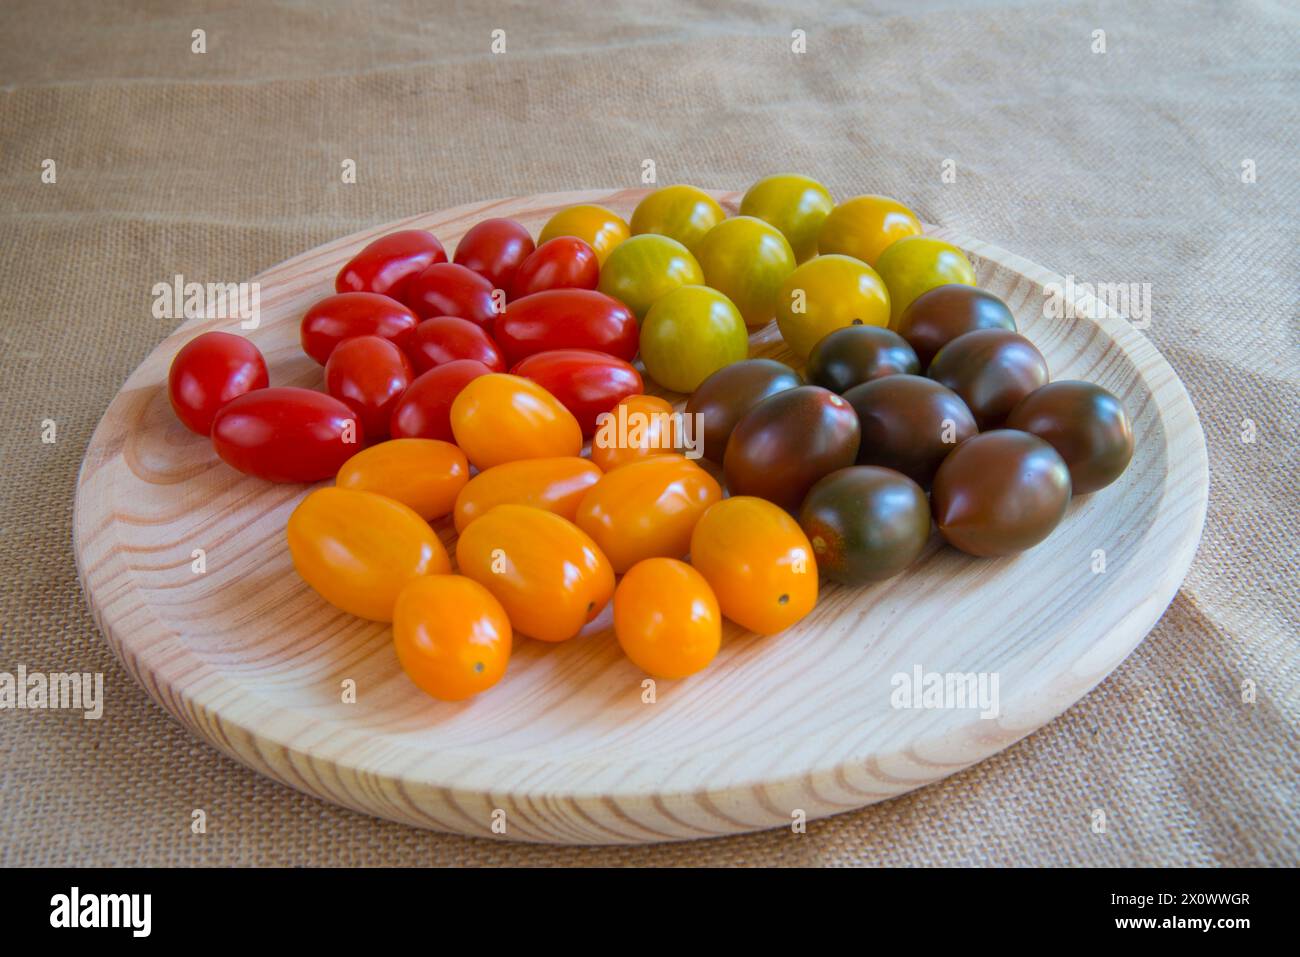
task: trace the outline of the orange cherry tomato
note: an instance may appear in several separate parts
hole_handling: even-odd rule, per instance
[[[589,460],[577,457],[557,457],[553,458],[518,460],[493,467],[479,473],[466,484],[455,500],[454,521],[458,533],[463,531],[470,523],[498,505],[505,504],[526,505],[552,512],[572,521],[585,494],[601,477],[602,471]]]
[[[473,378],[457,395],[451,406],[451,428],[456,441],[476,467],[484,470],[513,460],[578,455],[583,445],[582,431],[576,418],[552,395],[532,381],[515,375],[495,373]]]
[[[666,399],[651,395],[634,395],[621,400],[605,419],[599,420],[591,446],[591,460],[605,473],[627,464],[650,457],[675,452],[681,447],[679,421],[673,414],[674,408]]]
[[[607,474],[587,493],[578,509],[576,522],[607,555],[616,572],[622,573],[641,560],[653,557],[679,557],[687,554],[693,528],[704,512],[721,498],[721,487],[712,476],[693,462],[679,455],[660,455],[626,465]]]
[[[578,205],[561,210],[551,217],[542,229],[537,241],[538,247],[554,238],[565,236],[575,237],[585,242],[595,252],[600,266],[617,246],[631,235],[628,223],[608,209],[597,205]]]
[[[614,571],[596,543],[573,523],[549,511],[522,505],[502,504],[468,524],[458,539],[456,554],[461,573],[480,583],[500,601],[518,633],[544,641],[557,642],[572,638],[608,604],[614,591]]]
[[[346,612],[374,621],[391,621],[397,596],[406,584],[419,576],[450,573],[450,563],[446,550],[428,524],[408,506],[372,492],[348,488],[328,487],[312,491],[294,510],[287,523],[287,540],[292,560],[300,576],[327,601]]]
[[[397,501],[409,507],[426,520],[435,520],[450,513],[460,492],[469,480],[469,466],[465,454],[453,444],[439,440],[419,438],[401,438],[380,443],[360,452],[347,461],[338,472],[336,486],[369,491]]]
[[[614,627],[619,644],[632,662],[654,677],[668,679],[682,678],[704,669],[718,653],[721,641],[721,614],[718,602],[709,584],[699,572],[686,563],[671,558],[650,558],[635,564],[622,578],[614,594]]]
[[[488,590],[471,579],[457,575],[432,575],[414,579],[400,592],[394,608],[393,623],[394,646],[402,668],[415,684],[432,697],[448,701],[461,701],[495,685],[505,673],[512,647],[512,628],[505,611]]]
[[[691,562],[712,586],[724,615],[747,629],[762,634],[775,634],[798,621],[814,608],[818,592],[818,572],[811,544],[797,522],[780,507],[756,497],[734,496],[712,505],[696,525],[690,542]]]

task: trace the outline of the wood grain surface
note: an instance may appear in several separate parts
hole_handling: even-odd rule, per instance
[[[294,573],[283,537],[288,514],[308,488],[269,484],[235,472],[173,417],[166,395],[167,366],[181,345],[202,330],[240,331],[238,320],[190,320],[163,341],[130,377],[103,416],[84,457],[75,506],[74,545],[83,587],[104,635],[131,674],[170,713],[219,750],[284,784],[362,812],[425,827],[494,839],[583,844],[689,839],[790,825],[896,796],[958,771],[1006,747],[1060,714],[1109,673],[1144,637],[1172,599],[1192,560],[1205,515],[1208,484],[1205,444],[1194,409],[1176,374],[1139,331],[1104,308],[1100,318],[1046,318],[1043,287],[1060,278],[1018,256],[938,227],[928,231],[969,251],[981,285],[1005,299],[1058,378],[1091,379],[1121,397],[1132,418],[1138,448],[1118,483],[1071,503],[1066,519],[1046,542],[1019,557],[981,561],[932,542],[917,565],[899,578],[858,590],[827,585],[813,614],[781,635],[762,639],[730,626],[715,664],[690,680],[658,682],[648,703],[642,674],[620,653],[605,613],[581,637],[557,646],[522,640],[500,685],[466,704],[436,703],[410,684],[395,661],[389,627],[356,619],[325,604]],[[311,303],[332,292],[335,272],[362,245],[394,228],[430,228],[450,250],[469,226],[488,216],[513,216],[536,233],[555,210],[594,201],[628,216],[645,190],[553,193],[470,205],[382,225],[316,248],[260,274],[261,326],[248,334],[269,360],[272,384],[322,388],[322,370],[298,348],[298,320]],[[983,719],[976,708],[895,708],[893,677],[923,672],[997,675],[999,715]],[[751,353],[792,361],[771,324],[751,337]],[[206,572],[192,571],[194,549],[205,552]],[[716,193],[734,214],[740,193]],[[444,521],[438,531],[451,546],[455,531]],[[355,681],[356,703],[343,700],[347,683]]]

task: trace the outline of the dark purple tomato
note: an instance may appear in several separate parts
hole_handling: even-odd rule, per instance
[[[729,437],[737,423],[749,409],[767,397],[803,385],[800,375],[783,363],[769,359],[750,359],[730,364],[713,373],[701,383],[685,405],[686,414],[703,416],[698,420],[703,436],[703,453],[706,459],[722,465]]]
[[[930,507],[924,492],[913,480],[894,470],[873,466],[854,466],[829,473],[811,488],[800,510],[799,522],[813,547],[819,572],[829,579],[851,585],[886,579],[900,573],[920,555],[931,533]]]
[[[487,279],[495,289],[509,290],[521,264],[531,255],[535,247],[534,241],[528,230],[516,221],[504,218],[483,220],[468,230],[457,245],[453,262],[466,267]]]
[[[966,333],[980,329],[1003,329],[1014,332],[1017,328],[1013,314],[1001,299],[985,290],[962,284],[946,284],[929,290],[918,297],[906,308],[900,317],[897,330],[912,346],[923,370],[927,369],[935,354],[950,341]]]
[[[899,374],[880,378],[852,388],[843,395],[857,413],[862,435],[858,464],[886,467],[901,472],[923,487],[928,489],[941,462],[960,443],[978,432],[972,413],[956,393],[934,381],[920,376]]]
[[[981,432],[1000,427],[1010,412],[1019,401],[1049,381],[1048,367],[1042,355],[1030,341],[1017,333],[1001,329],[983,329],[964,334],[943,347],[935,357],[928,370],[928,376],[961,396],[973,415]]]
[[[857,418],[848,402],[828,390],[815,386],[801,386],[768,396],[746,412],[731,432],[724,457],[724,473],[730,494],[761,497],[795,513],[809,490],[823,476],[853,464],[858,451],[860,435]]]
[[[1042,542],[1062,520],[1072,495],[1069,469],[1059,453],[1044,440],[1023,431],[1004,429],[982,433],[962,443],[944,460],[935,477],[931,497],[933,515],[941,534],[953,546],[972,555],[987,557],[1015,554]]]
[[[217,411],[212,430],[212,444],[220,457],[237,470],[273,482],[314,482],[333,477],[346,460],[366,446],[364,427],[354,411],[341,401],[322,392],[302,388],[278,387],[258,389],[235,398]]]
[[[1101,489],[1116,480],[1129,464],[1134,451],[1134,438],[1128,417],[1122,403],[1110,392],[1092,383],[1063,379],[1043,386],[1020,401],[1007,418],[1006,427],[1031,433],[1045,440],[1055,448],[1069,467],[1074,495],[1085,494]]]
[[[882,327],[863,325],[851,325],[831,332],[818,342],[809,355],[806,372],[809,383],[818,385],[840,394],[857,385],[883,376],[895,374],[920,374],[920,364],[911,346],[897,333]]]

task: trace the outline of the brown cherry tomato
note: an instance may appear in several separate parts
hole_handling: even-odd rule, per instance
[[[1048,382],[1049,374],[1045,359],[1030,341],[1017,333],[1001,328],[985,328],[963,334],[940,349],[929,367],[927,376],[959,394],[970,410],[981,431],[998,428],[1019,401]]]
[[[428,266],[447,259],[443,246],[430,232],[414,229],[395,232],[375,239],[344,265],[336,277],[335,286],[337,292],[368,292],[388,296],[400,300],[409,281]]]
[[[803,381],[793,369],[783,363],[769,359],[751,359],[731,364],[717,371],[703,381],[688,401],[684,410],[687,416],[700,416],[704,456],[717,464],[722,464],[729,438],[736,425],[747,411],[764,399],[779,392],[803,385]]]
[[[428,522],[449,515],[469,479],[469,464],[463,452],[447,441],[417,438],[404,438],[379,443],[360,452],[348,460],[338,472],[335,486],[374,492],[406,505]]]
[[[940,464],[957,445],[978,432],[974,418],[960,396],[933,380],[913,375],[900,374],[882,377],[851,388],[843,395],[856,411],[861,431],[861,443],[857,460],[859,464],[886,467],[902,473],[927,490]]]
[[[332,352],[325,368],[326,388],[329,394],[343,402],[357,414],[369,439],[375,442],[387,437],[393,410],[413,379],[413,370],[405,354],[392,342],[376,336],[360,336],[341,342]]]
[[[572,521],[583,498],[602,476],[601,470],[589,460],[578,457],[556,457],[517,460],[492,467],[480,472],[464,486],[455,500],[454,521],[457,531],[461,532],[474,520],[501,504],[525,505],[550,511]]]
[[[304,352],[323,366],[339,342],[362,335],[378,336],[391,341],[400,348],[406,349],[419,321],[418,317],[407,307],[385,295],[367,292],[349,292],[326,297],[312,306],[302,318],[300,330],[301,342]]]
[[[506,367],[502,355],[493,341],[481,327],[468,320],[447,316],[428,318],[418,325],[406,350],[417,375],[439,365],[456,360],[471,359],[482,363],[494,372],[504,372]]]
[[[535,246],[531,235],[526,228],[513,220],[502,218],[483,220],[471,228],[458,243],[453,261],[470,269],[487,279],[494,288],[505,290],[509,289],[521,264],[533,253]]]
[[[390,433],[393,438],[423,438],[453,441],[450,415],[452,403],[466,385],[477,377],[490,374],[492,370],[476,360],[456,360],[436,367],[416,377],[394,407],[390,424]]]
[[[1016,331],[1016,323],[1010,310],[1002,300],[988,291],[960,283],[952,283],[935,287],[919,295],[901,314],[897,330],[912,346],[923,370],[927,369],[938,351],[958,336],[977,329],[996,328]]]
[[[921,370],[917,355],[903,337],[887,328],[864,325],[851,325],[833,331],[820,340],[809,355],[806,372],[810,384],[818,385],[840,394],[857,385],[883,376],[897,374],[918,374]]]
[[[561,236],[540,244],[518,268],[510,288],[510,298],[515,299],[548,290],[570,288],[595,290],[599,280],[599,261],[594,250],[585,242],[577,237]]]
[[[1064,379],[1042,386],[1020,401],[1007,418],[1006,428],[1023,430],[1044,439],[1057,450],[1069,467],[1074,495],[1090,493],[1109,485],[1121,475],[1131,460],[1135,445],[1132,429],[1126,412],[1120,400],[1108,391],[1092,383]]]

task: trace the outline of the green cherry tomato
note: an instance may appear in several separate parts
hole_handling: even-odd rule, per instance
[[[891,328],[896,328],[903,311],[921,294],[940,285],[951,284],[976,285],[975,272],[970,262],[960,249],[941,240],[925,236],[911,236],[892,242],[878,258],[876,269],[889,291]]]
[[[632,235],[657,234],[676,240],[694,253],[706,233],[727,216],[716,200],[700,189],[687,185],[673,185],[651,192],[638,204],[631,219]]]
[[[725,295],[709,287],[691,285],[679,287],[661,298],[651,307],[641,328],[640,349],[647,373],[662,386],[677,392],[690,393],[706,378],[719,369],[746,358],[748,351],[747,330],[741,314]]]
[[[706,283],[726,296],[736,305],[749,328],[762,326],[773,317],[780,285],[796,267],[795,255],[784,235],[773,226],[756,217],[740,216],[722,221],[704,237],[697,252]]]
[[[702,284],[705,279],[699,263],[682,243],[662,235],[645,234],[629,238],[615,247],[602,267],[598,287],[599,291],[620,300],[642,321],[655,301],[680,286]]]
[[[806,176],[791,174],[767,176],[753,184],[743,197],[740,207],[740,215],[756,217],[774,226],[786,237],[798,262],[803,262],[817,254],[819,233],[824,222],[835,205],[830,193],[822,184]]]
[[[890,296],[882,279],[871,267],[857,259],[841,255],[820,255],[801,265],[785,279],[777,298],[777,325],[786,343],[800,358],[806,358],[817,343],[833,330],[853,325],[887,326],[890,314]]]

